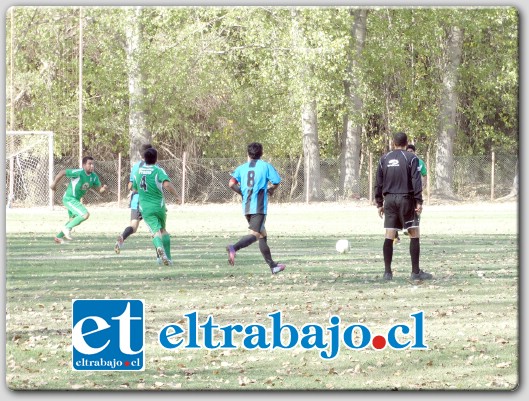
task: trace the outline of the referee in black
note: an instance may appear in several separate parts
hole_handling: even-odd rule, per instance
[[[384,280],[392,280],[393,276],[391,266],[393,254],[393,244],[396,233],[400,230],[407,229],[410,237],[410,251],[412,268],[411,279],[416,280],[432,279],[433,275],[419,269],[420,247],[420,239],[419,222],[422,209],[422,185],[419,160],[413,153],[406,151],[407,142],[407,135],[403,132],[399,132],[393,135],[394,150],[382,156],[378,165],[375,188],[375,198],[379,216],[384,217],[385,239],[383,247],[383,252],[385,268]]]

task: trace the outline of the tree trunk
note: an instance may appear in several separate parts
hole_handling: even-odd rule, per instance
[[[317,105],[311,84],[312,74],[311,57],[308,46],[299,23],[297,9],[291,10],[292,22],[292,44],[297,56],[295,61],[297,77],[294,90],[298,94],[301,104],[301,124],[304,160],[304,169],[305,191],[309,200],[322,200],[320,165],[319,145],[317,119]]]
[[[126,27],[127,49],[126,47],[128,80],[129,86],[129,136],[130,140],[129,149],[129,153],[131,164],[135,163],[140,158],[139,154],[141,145],[151,141],[151,136],[147,129],[144,108],[144,99],[143,78],[141,66],[141,53],[142,31],[141,19],[142,7],[135,7],[127,11],[127,15],[129,22]]]
[[[347,76],[344,82],[344,86],[346,98],[349,102],[349,106],[345,116],[340,158],[341,159],[340,192],[344,198],[360,198],[360,168],[361,138],[362,126],[359,120],[362,112],[363,104],[359,91],[359,79],[358,74],[359,62],[365,43],[367,10],[363,9],[354,10],[354,22],[349,40]]]
[[[458,70],[461,60],[463,37],[461,29],[455,26],[450,28],[448,35],[446,50],[446,65],[441,68],[442,75],[442,93],[440,105],[439,128],[436,155],[436,164],[435,171],[436,175],[435,188],[435,195],[444,198],[455,198],[452,187],[453,177],[453,146],[456,135],[456,120],[458,100],[457,86],[458,80]]]
[[[320,160],[318,139],[317,116],[316,100],[303,105],[302,118],[303,145],[304,159],[304,175],[306,192],[308,188],[308,200],[317,200],[321,199],[321,185],[320,164]]]

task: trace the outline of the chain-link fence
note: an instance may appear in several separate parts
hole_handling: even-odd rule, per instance
[[[178,159],[161,160],[157,163],[166,170],[181,197],[185,203],[218,203],[234,201],[239,198],[227,185],[231,174],[237,166],[247,161],[240,158],[190,159],[180,158]],[[489,200],[507,195],[511,191],[517,170],[517,156],[508,154],[492,154],[481,156],[463,156],[454,158],[452,188],[454,195],[463,201],[480,201]],[[8,207],[49,206],[48,164],[43,160],[36,163],[31,163],[36,157],[19,154],[17,158],[6,160],[6,199],[11,192],[11,198],[6,200]],[[93,190],[88,191],[83,201],[92,204],[102,204],[113,203],[121,207],[128,206],[130,163],[128,159],[103,161],[95,160],[96,172],[103,183],[108,185],[108,192],[101,194]],[[301,159],[276,159],[266,160],[274,164],[283,181],[274,195],[274,202],[307,202],[304,165]],[[322,159],[320,163],[320,201],[336,201],[347,200],[342,194],[340,187],[340,164],[338,159]],[[359,191],[354,198],[367,201],[372,200],[378,157],[366,157],[360,167]],[[428,200],[435,187],[435,166],[430,163],[428,167],[428,177],[423,190],[423,197]],[[78,160],[74,157],[54,160],[53,176],[64,168],[77,168]],[[64,178],[54,195],[53,204],[60,204],[68,182]],[[170,203],[176,200],[167,192],[167,198]],[[12,177],[14,186],[8,191]]]
[[[166,170],[177,190],[186,203],[218,203],[235,201],[239,198],[227,185],[231,174],[237,166],[247,161],[241,158],[189,159],[177,159],[161,160],[157,163]],[[517,155],[497,154],[493,155],[455,157],[453,167],[454,177],[452,187],[454,194],[463,201],[485,201],[506,195],[511,191],[516,170]],[[103,183],[108,185],[108,192],[101,194],[93,190],[88,191],[83,201],[90,204],[105,204],[112,203],[121,207],[128,207],[128,187],[130,168],[130,162],[125,159],[105,161],[95,160],[96,171]],[[304,162],[300,159],[272,159],[268,161],[274,164],[283,181],[274,195],[274,202],[306,202]],[[340,164],[338,159],[322,159],[320,163],[320,183],[322,198],[318,201],[338,201],[345,200],[340,191]],[[359,192],[355,197],[368,202],[372,199],[378,158],[374,157],[367,157],[361,166]],[[26,198],[30,202],[13,200],[12,207],[46,206],[47,193],[38,188],[40,195]],[[72,157],[55,161],[54,174],[65,168],[77,168],[78,160]],[[430,164],[428,174],[429,184],[424,186],[424,198],[428,200],[429,194],[427,190],[435,188],[435,166]],[[64,179],[55,193],[54,204],[60,204],[68,181]],[[175,203],[173,196],[167,193],[168,203]]]

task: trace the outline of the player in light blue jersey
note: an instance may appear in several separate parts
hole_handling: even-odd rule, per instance
[[[259,248],[266,262],[270,268],[273,275],[285,269],[285,265],[274,261],[271,255],[270,249],[267,243],[267,233],[265,227],[265,223],[267,211],[268,196],[272,194],[278,186],[281,180],[280,176],[272,165],[261,160],[263,149],[260,143],[254,142],[248,145],[248,162],[237,167],[233,173],[229,183],[229,187],[242,196],[242,204],[243,212],[249,224],[249,234],[241,238],[238,242],[233,245],[228,245],[226,249],[228,253],[228,261],[230,265],[234,265],[235,257],[237,251],[259,241]],[[271,186],[267,186],[270,182]]]
[[[152,148],[152,144],[143,144],[140,149],[140,155],[141,159],[132,166],[128,185],[128,189],[130,191],[130,203],[131,215],[130,224],[124,230],[122,234],[118,236],[114,249],[118,255],[120,252],[125,240],[131,235],[137,232],[142,216],[139,207],[139,197],[138,192],[132,190],[132,185],[139,168],[145,164],[144,157],[144,153],[147,149]]]

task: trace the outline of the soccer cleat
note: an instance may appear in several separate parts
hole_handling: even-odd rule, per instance
[[[64,227],[62,230],[63,235],[64,233],[64,238],[68,240],[72,240],[71,233],[71,229],[67,227]]]
[[[383,276],[383,279],[389,281],[393,279],[393,275],[392,272],[385,272]]]
[[[124,240],[122,236],[120,235],[117,240],[114,249],[116,254],[119,254],[120,252],[121,247],[123,246]]]
[[[393,241],[394,244],[397,245],[395,244],[400,244],[400,237],[398,236],[396,236]]]
[[[272,274],[276,274],[280,272],[285,270],[286,266],[285,264],[278,264],[273,268],[271,268],[271,270]]]
[[[233,246],[234,245],[229,245],[226,248],[227,253],[228,251],[228,263],[233,266],[234,266],[235,256],[236,256],[236,252]]]
[[[162,247],[158,247],[157,250],[157,254],[159,259],[162,261],[163,265],[168,266],[169,264],[169,260],[166,255],[164,250]]]
[[[55,237],[54,240],[55,243],[59,244],[63,244],[64,242],[65,241],[61,238]]]
[[[434,276],[430,273],[425,272],[421,270],[419,270],[419,273],[413,273],[412,271],[410,278],[412,280],[426,280],[434,278],[432,277]]]

